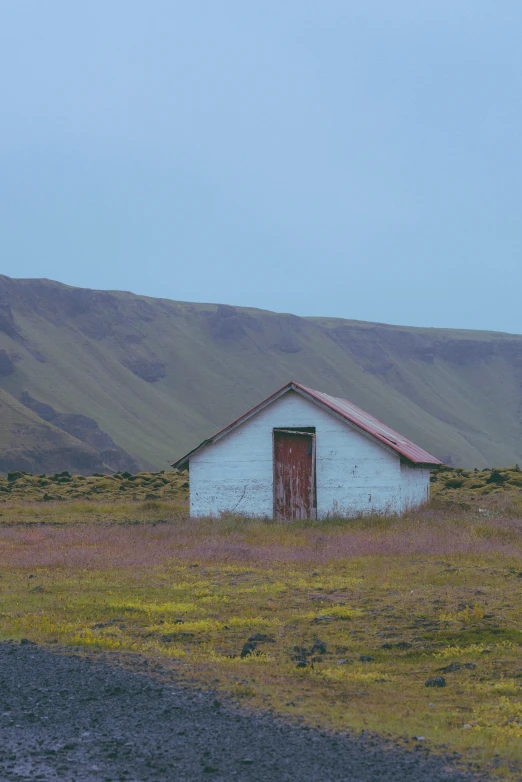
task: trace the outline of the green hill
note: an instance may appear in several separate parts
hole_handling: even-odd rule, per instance
[[[34,472],[72,471],[81,473],[166,468],[173,460],[290,379],[352,400],[448,463],[476,467],[522,462],[522,336],[485,332],[400,327],[329,318],[308,318],[224,305],[196,304],[149,298],[123,292],[103,292],[74,288],[46,280],[16,280],[0,275],[0,471],[19,469]]]

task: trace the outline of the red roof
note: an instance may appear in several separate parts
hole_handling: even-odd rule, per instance
[[[367,433],[401,455],[414,464],[438,465],[442,462],[362,409],[345,399],[331,396],[323,392],[314,390],[294,381],[291,381],[225,427],[174,463],[172,467],[181,469],[187,466],[190,457],[212,443],[217,441],[261,410],[286,393],[293,390],[318,405],[336,414],[357,428]]]

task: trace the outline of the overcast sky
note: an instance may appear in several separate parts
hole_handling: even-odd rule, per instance
[[[522,2],[518,0],[236,0],[88,0],[0,0],[0,272],[15,277],[46,277],[79,286],[122,290],[183,300],[220,302],[309,315],[326,315],[403,324],[522,331],[522,92]]]

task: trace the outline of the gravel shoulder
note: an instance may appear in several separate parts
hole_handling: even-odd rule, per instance
[[[428,754],[420,744],[416,751],[383,746],[372,737],[346,737],[286,723],[267,715],[245,714],[221,704],[215,696],[182,686],[162,683],[148,673],[141,673],[108,663],[26,644],[0,643],[0,779],[9,782],[25,780],[104,780],[195,782],[199,780],[290,781],[316,779],[325,782],[351,781],[428,782],[442,781],[463,782],[479,778],[452,768],[451,759]]]

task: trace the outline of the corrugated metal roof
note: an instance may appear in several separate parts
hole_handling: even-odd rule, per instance
[[[325,393],[312,389],[294,381],[290,381],[282,387],[225,427],[174,463],[172,467],[182,469],[187,466],[190,457],[212,443],[220,439],[261,410],[289,391],[294,391],[340,416],[346,421],[370,435],[415,464],[438,465],[442,462],[362,409],[345,399],[331,396]]]
[[[331,396],[325,393],[294,383],[294,384],[313,397],[321,401],[328,407],[339,414],[344,418],[378,439],[398,452],[413,463],[436,464],[442,464],[442,462],[415,444],[351,402],[345,399]]]

